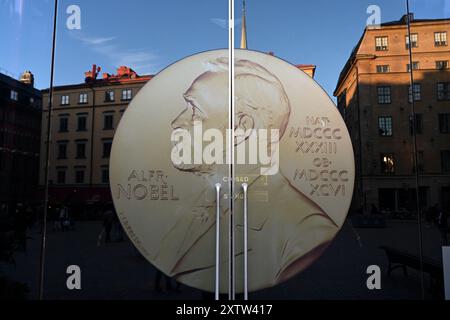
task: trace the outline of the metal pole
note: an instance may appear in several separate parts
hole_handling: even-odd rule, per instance
[[[89,163],[90,161],[89,178],[89,186],[92,193],[93,181],[93,168],[94,148],[95,128],[96,108],[96,92],[94,88],[94,83],[95,85],[96,78],[94,78],[90,88],[93,94],[93,99],[91,125],[91,141],[90,156]],[[92,75],[95,77],[96,74]]]
[[[44,175],[45,179],[44,192],[44,206],[42,230],[40,262],[39,285],[39,300],[43,300],[43,293],[45,269],[46,234],[47,230],[48,199],[49,197],[49,171],[50,149],[51,127],[52,108],[53,96],[54,67],[55,59],[56,36],[57,26],[58,0],[54,0],[54,5],[53,29],[52,44],[51,67],[48,110],[47,115],[48,116],[47,123],[46,147],[45,160],[45,171]]]
[[[408,47],[409,51],[410,71],[409,69],[410,75],[411,101],[411,121],[413,137],[413,159],[415,170],[415,187],[417,217],[418,221],[419,233],[419,252],[420,260],[421,282],[421,289],[422,299],[425,299],[424,281],[423,260],[423,236],[422,232],[421,209],[420,205],[419,182],[419,170],[418,166],[417,145],[416,119],[415,110],[414,88],[413,65],[412,53],[411,38],[411,24],[410,17],[409,0],[406,0],[407,20]]]
[[[356,88],[357,96],[357,103],[358,125],[358,138],[359,142],[358,146],[359,154],[359,168],[360,194],[362,202],[362,214],[365,214],[367,208],[366,197],[364,189],[363,166],[363,148],[361,124],[360,98],[360,90],[359,73],[359,69],[356,65],[356,80],[357,84]]]
[[[218,183],[215,185],[216,195],[216,259],[215,282],[215,300],[219,300],[220,294],[220,193],[221,185],[222,184]]]
[[[241,185],[244,193],[244,226],[243,224],[244,232],[244,300],[248,300],[248,195],[247,191],[249,186],[245,183]]]
[[[228,50],[229,56],[229,84],[228,88],[229,98],[229,122],[228,126],[229,132],[228,139],[229,137],[228,146],[229,150],[228,155],[229,170],[228,175],[229,197],[229,255],[229,300],[235,300],[235,252],[234,229],[234,165],[233,167],[234,159],[234,83],[234,0],[229,0],[229,46]]]

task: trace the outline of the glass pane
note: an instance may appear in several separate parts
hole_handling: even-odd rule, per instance
[[[52,34],[52,3],[12,0],[0,1],[0,36],[2,40],[2,49],[0,53],[0,293],[0,300],[37,298],[39,261],[40,231],[39,217],[42,210],[40,197],[36,192],[38,185],[41,132],[42,96],[41,89],[49,85],[50,58]]]
[[[236,39],[245,35],[247,48],[236,52],[235,88],[235,127],[242,129],[279,129],[279,157],[265,159],[276,163],[276,174],[265,176],[261,170],[261,150],[243,152],[247,160],[254,154],[255,164],[236,165],[235,190],[241,190],[241,183],[248,183],[248,283],[252,299],[275,299],[405,299],[440,298],[434,294],[436,283],[441,283],[442,265],[440,261],[426,262],[440,254],[440,245],[433,247],[420,237],[429,232],[418,213],[416,198],[425,199],[432,190],[420,180],[417,194],[412,162],[414,147],[410,126],[411,101],[424,104],[422,114],[414,117],[418,133],[434,151],[438,140],[435,132],[424,135],[433,107],[425,93],[433,84],[420,83],[410,87],[409,69],[421,69],[421,63],[429,63],[430,52],[425,43],[439,42],[438,47],[445,47],[445,32],[437,35],[430,31],[440,22],[443,32],[448,29],[448,20],[416,20],[411,39],[407,39],[406,8],[402,2],[353,2],[331,4],[324,1],[305,3],[282,2],[258,4],[248,1],[246,8],[245,29],[236,30]],[[243,195],[237,195],[234,206],[240,219],[236,228],[236,254],[243,254]],[[444,14],[442,5],[426,6],[422,3],[414,2],[423,13],[419,19],[439,19]],[[424,165],[446,157],[445,151],[439,157],[421,149],[418,138],[417,159]],[[326,12],[319,18],[297,19],[298,12],[318,12],[326,6]],[[445,62],[439,62],[440,78],[446,79]],[[413,47],[415,60],[409,63],[408,44]],[[239,289],[243,288],[243,270],[237,277]],[[243,134],[241,139],[251,145],[251,134]],[[242,271],[244,258],[239,256],[236,268]],[[433,176],[427,180],[440,179],[439,188],[445,187],[446,181]],[[448,139],[439,139],[439,148],[444,149]],[[242,14],[240,1],[236,5],[236,15]],[[433,279],[431,291],[428,282],[430,272]],[[262,135],[257,134],[253,141],[261,141]],[[244,71],[247,64],[253,64],[250,71]],[[431,30],[419,32],[418,27]],[[430,129],[437,126],[429,121]],[[420,208],[426,205],[420,200]]]
[[[448,51],[447,35],[450,31],[450,23],[448,19],[448,9],[441,5],[427,6],[417,1],[411,1],[410,8],[410,35],[416,37],[416,44],[411,39],[411,60],[415,66],[411,71],[409,82],[414,84],[413,99],[410,95],[409,113],[410,117],[411,137],[413,149],[412,159],[412,171],[415,176],[419,188],[413,187],[414,191],[418,190],[414,197],[420,201],[412,201],[420,213],[419,243],[423,254],[422,267],[424,274],[424,287],[426,299],[444,299],[443,262],[443,250],[448,244],[448,235],[449,231],[448,218],[450,208],[449,197],[448,157],[450,146],[446,128],[450,102],[450,97],[446,92],[450,78],[448,63],[449,58]],[[431,17],[436,20],[423,20]]]
[[[57,43],[53,100],[49,186],[49,215],[44,292],[45,298],[134,299],[173,299],[210,297],[205,291],[215,291],[215,233],[216,211],[215,183],[222,183],[221,196],[227,195],[227,163],[204,165],[196,148],[203,145],[202,132],[221,123],[225,131],[228,120],[228,75],[217,80],[205,81],[211,69],[228,57],[228,50],[206,51],[227,46],[228,35],[225,23],[228,13],[228,1],[188,3],[184,1],[135,1],[125,4],[121,1],[65,1],[59,1]],[[228,241],[221,239],[221,290],[228,293],[228,271],[227,267]],[[75,273],[80,267],[82,290],[68,290],[66,268],[76,266],[68,271]],[[222,235],[227,238],[228,202],[221,199]],[[44,92],[44,105],[48,102],[49,90]],[[210,98],[218,99],[224,105],[218,105]],[[41,172],[46,164],[44,158],[41,162]]]
[[[235,1],[235,51],[229,56],[228,1],[109,1],[49,1],[41,3],[18,0],[0,0],[0,34],[7,46],[0,54],[0,286],[18,298],[73,299],[214,299],[217,266],[221,297],[225,300],[234,285],[237,299],[243,298],[246,275],[251,299],[444,299],[443,250],[448,244],[450,145],[450,84],[448,55],[449,11],[445,3],[410,0],[410,17],[404,2],[374,1]],[[58,3],[53,87],[50,91],[54,3]],[[231,109],[230,84],[234,85],[234,105]],[[234,65],[234,80],[230,82],[230,63]],[[41,256],[42,239],[46,245]]]

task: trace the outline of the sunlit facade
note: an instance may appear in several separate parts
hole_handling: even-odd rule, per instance
[[[450,195],[450,141],[449,137],[450,115],[450,75],[449,62],[450,52],[447,38],[450,33],[450,19],[411,20],[411,45],[412,49],[414,85],[412,91],[410,84],[409,40],[407,34],[406,15],[399,20],[381,24],[380,28],[367,27],[342,71],[334,94],[338,101],[338,107],[346,122],[352,138],[357,164],[357,176],[353,208],[357,210],[363,208],[367,213],[374,204],[381,211],[389,212],[415,210],[415,171],[413,157],[411,117],[411,99],[415,101],[418,162],[420,185],[421,207],[426,208],[439,203],[448,206]]]

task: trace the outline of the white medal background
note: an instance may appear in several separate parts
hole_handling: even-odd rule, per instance
[[[228,50],[214,50],[188,57],[168,67],[145,85],[130,104],[124,115],[116,132],[112,149],[110,166],[111,188],[115,207],[127,233],[140,252],[153,264],[168,275],[173,275],[172,270],[188,245],[195,241],[195,237],[214,227],[214,184],[220,182],[223,186],[223,192],[228,192],[222,176],[200,177],[188,172],[181,172],[171,164],[171,122],[187,107],[182,95],[197,77],[207,71],[207,62],[222,57],[228,57]],[[316,82],[297,68],[282,60],[266,54],[247,50],[235,50],[235,59],[249,60],[262,66],[277,77],[283,85],[290,101],[291,109],[290,119],[285,133],[280,143],[280,170],[293,186],[320,207],[340,228],[344,222],[350,205],[354,186],[354,159],[352,146],[344,123],[334,103]],[[308,117],[328,117],[331,128],[340,128],[342,139],[333,141],[337,143],[337,154],[319,154],[295,152],[297,148],[296,139],[289,137],[291,128],[307,127],[306,118]],[[332,169],[348,171],[348,181],[344,183],[346,194],[342,197],[327,197],[316,194],[311,196],[311,183],[306,181],[293,180],[296,170],[318,169],[313,166],[314,158],[328,158],[332,163]],[[124,197],[118,198],[119,185],[153,184],[162,185],[157,181],[127,181],[133,169],[137,171],[160,170],[164,172],[168,186],[173,186],[175,195],[180,200],[152,200],[148,197],[142,200],[128,200]],[[189,226],[182,226],[179,230],[187,230],[187,234],[180,232],[178,241],[167,241],[167,236],[175,224],[190,223],[192,215],[202,216],[201,212],[193,213],[191,208],[201,202],[207,206],[206,197],[211,204],[211,216],[203,217],[207,220],[197,232],[189,232]],[[222,220],[221,260],[224,265],[221,269],[221,292],[227,292],[228,269],[226,268],[228,235],[227,220]],[[180,278],[182,283],[204,290],[213,291],[214,287],[213,273],[200,274],[196,277]],[[252,273],[248,289],[252,291],[274,285],[273,279],[253,279],[259,275]],[[197,254],[192,260],[214,261],[215,249],[215,240],[210,238],[210,249]],[[226,210],[227,201],[222,202],[222,213]],[[267,237],[277,237],[268,233]],[[270,263],[270,255],[266,263]]]

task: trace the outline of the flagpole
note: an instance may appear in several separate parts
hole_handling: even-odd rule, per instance
[[[40,261],[39,284],[39,300],[43,300],[44,294],[43,296],[45,269],[45,262],[47,225],[49,190],[49,170],[51,127],[51,122],[53,98],[54,69],[55,59],[56,36],[57,24],[58,0],[54,0],[54,7],[53,28],[52,43],[51,66],[49,97],[47,117],[46,149],[45,154],[44,193],[44,207],[42,229],[42,231]]]

